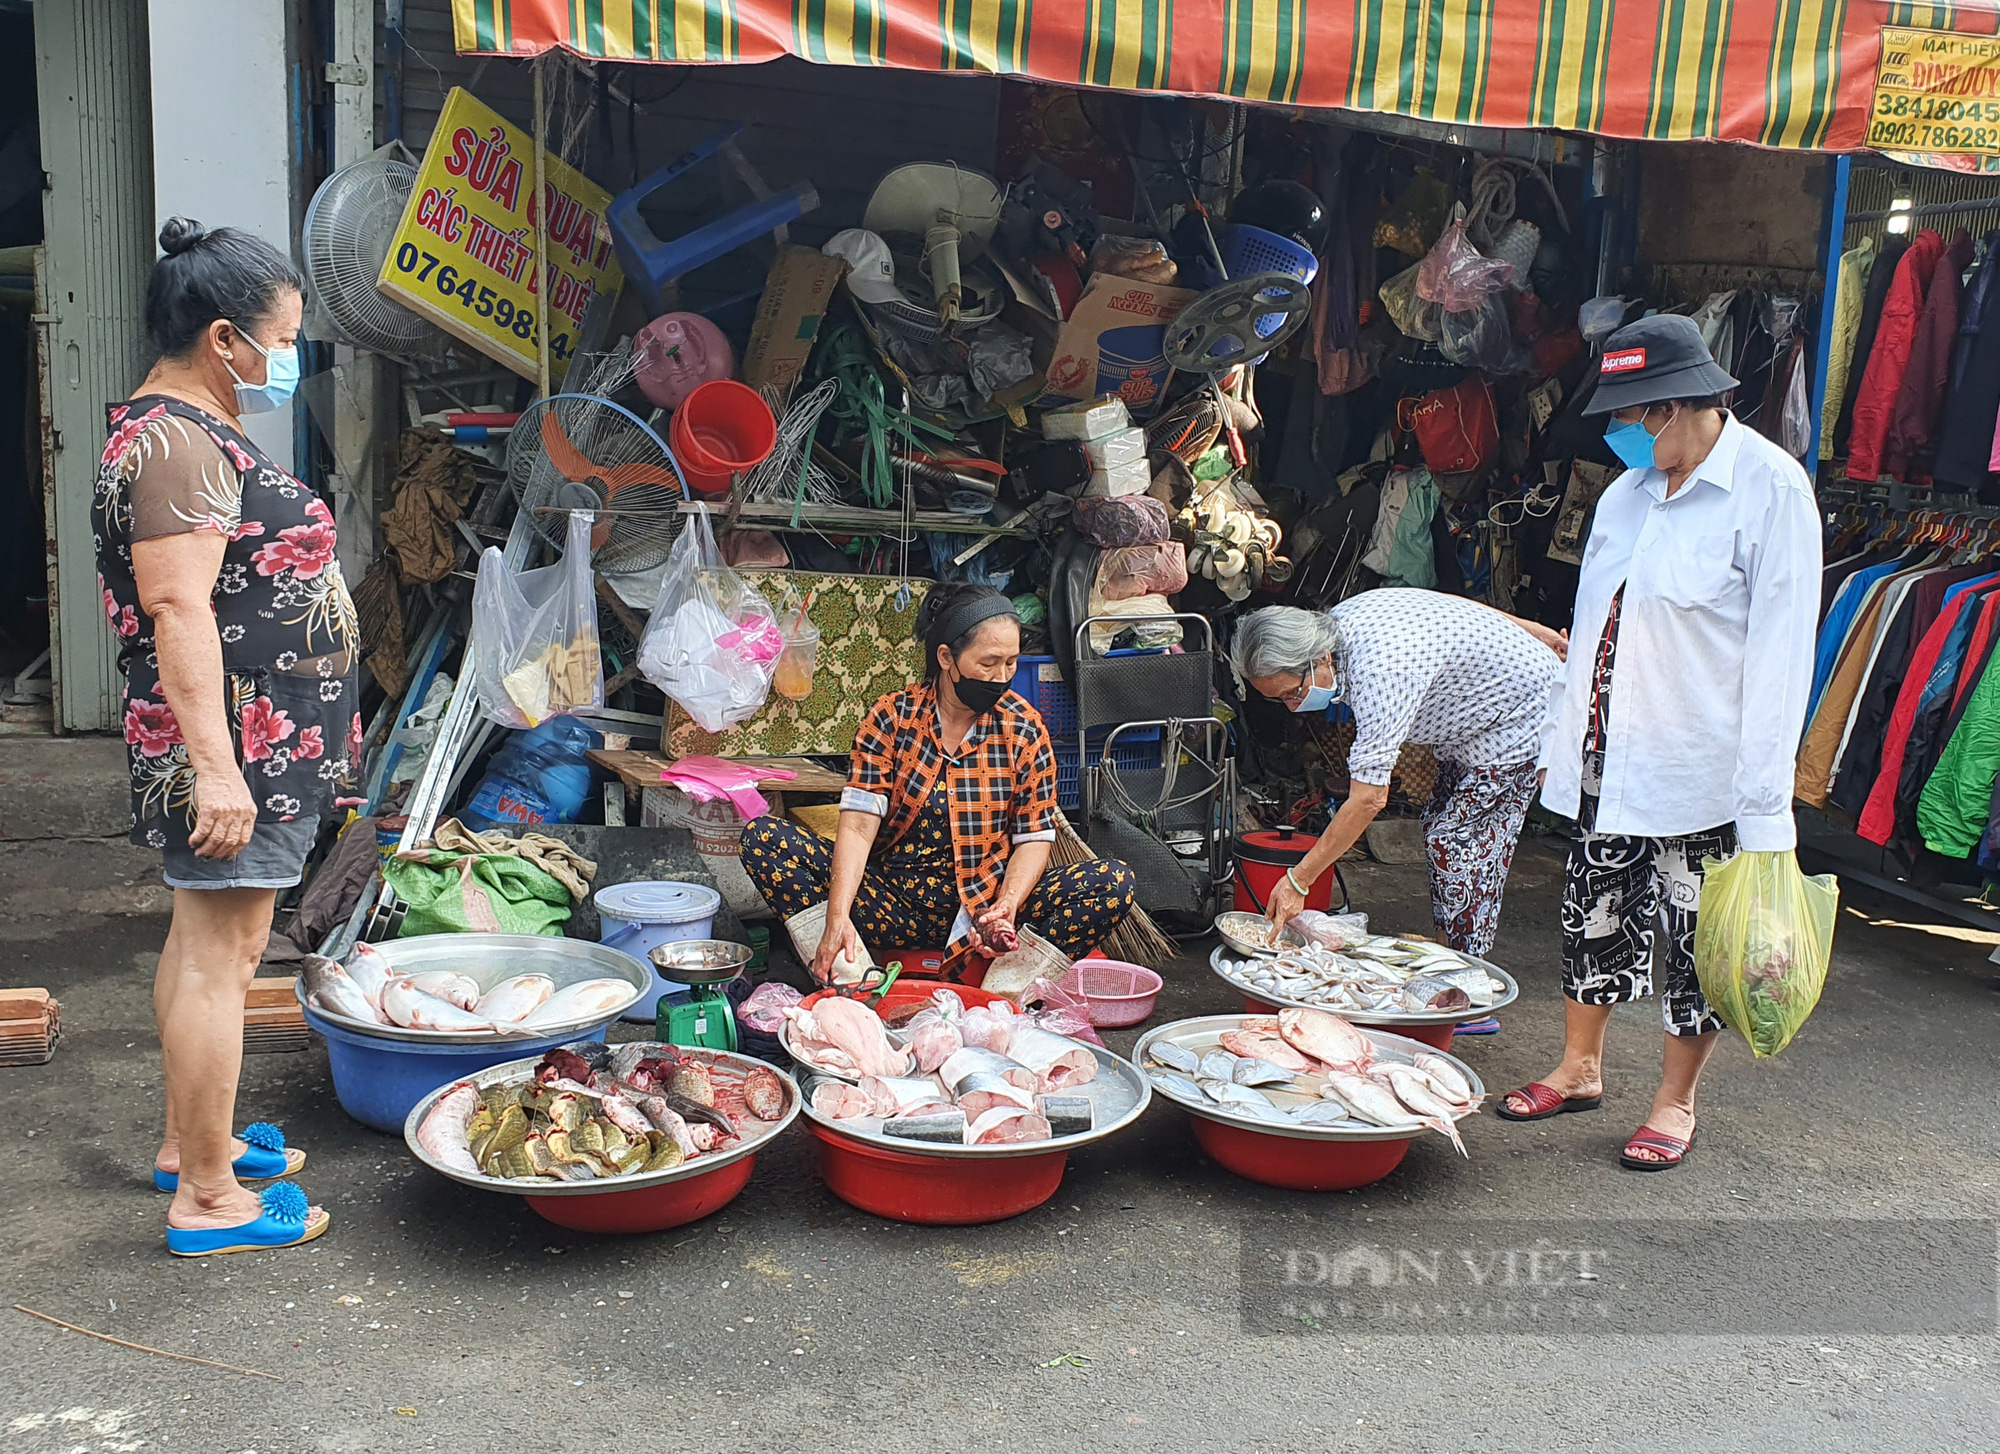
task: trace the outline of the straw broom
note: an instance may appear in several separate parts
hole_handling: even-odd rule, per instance
[[[1163,932],[1144,909],[1135,903],[1129,914],[1100,945],[1100,949],[1111,957],[1149,966],[1176,958],[1179,952],[1176,943]],[[1097,860],[1097,856],[1074,830],[1059,807],[1052,861],[1057,868]]]

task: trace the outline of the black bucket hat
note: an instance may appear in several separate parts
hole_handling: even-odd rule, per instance
[[[1693,321],[1684,315],[1666,314],[1644,318],[1620,328],[1606,341],[1596,390],[1582,411],[1585,416],[1601,415],[1636,406],[1717,395],[1737,387],[1738,381],[1717,365]]]

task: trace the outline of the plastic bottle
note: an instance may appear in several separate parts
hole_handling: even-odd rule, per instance
[[[604,744],[602,735],[572,716],[558,716],[532,729],[517,731],[490,762],[482,781],[458,817],[477,832],[501,824],[564,823],[576,821],[591,788],[591,766],[585,753]]]

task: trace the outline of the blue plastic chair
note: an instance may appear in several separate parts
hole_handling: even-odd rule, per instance
[[[813,185],[802,182],[758,199],[680,237],[663,241],[655,235],[637,210],[642,201],[700,163],[729,149],[744,127],[741,123],[709,137],[613,200],[607,218],[621,266],[655,316],[667,310],[666,288],[677,278],[799,218],[819,205]],[[747,165],[737,167],[754,191],[762,190]]]

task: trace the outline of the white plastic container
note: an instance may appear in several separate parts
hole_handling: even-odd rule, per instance
[[[1145,431],[1133,426],[1102,437],[1084,441],[1084,448],[1093,470],[1107,470],[1145,461],[1147,451]]]
[[[1133,462],[1109,468],[1094,468],[1082,492],[1084,498],[1119,497],[1145,493],[1151,486],[1151,471],[1144,456]]]
[[[720,892],[704,885],[674,881],[641,881],[609,886],[593,895],[600,915],[600,942],[649,964],[648,952],[659,945],[680,940],[712,938],[713,919],[721,903]],[[651,988],[625,1009],[622,1019],[653,1023],[661,995],[684,991],[688,986],[667,980],[654,970]]]

